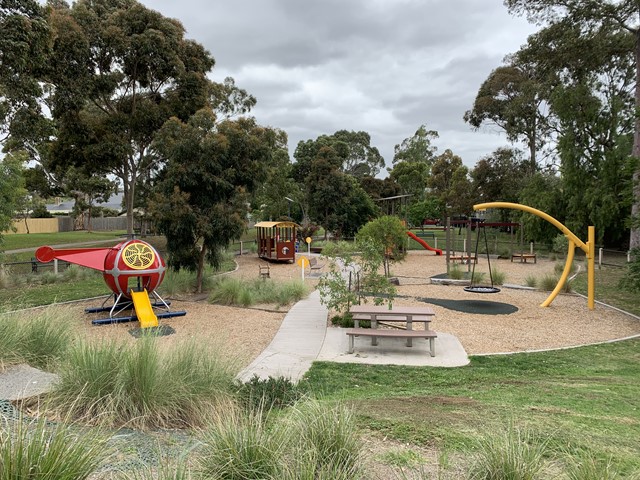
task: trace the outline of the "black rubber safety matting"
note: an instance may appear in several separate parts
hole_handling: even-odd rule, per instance
[[[427,298],[416,298],[420,301],[440,306],[447,309],[465,313],[485,315],[506,315],[514,313],[518,311],[518,307],[506,303],[482,300],[455,300],[449,299]]]
[[[140,338],[142,335],[159,336],[167,336],[175,333],[175,329],[170,326],[166,325],[159,325],[158,327],[138,328],[128,330],[130,334],[136,338]]]

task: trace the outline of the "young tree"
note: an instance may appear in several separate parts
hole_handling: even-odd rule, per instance
[[[359,231],[356,238],[358,242],[367,242],[377,248],[383,260],[385,278],[390,276],[390,265],[391,259],[399,261],[405,258],[406,254],[404,247],[407,237],[406,233],[407,228],[399,218],[394,216],[382,216],[365,224]]]
[[[175,117],[167,122],[159,132],[154,147],[168,162],[157,185],[157,192],[150,205],[150,211],[160,232],[166,236],[169,253],[169,265],[176,269],[186,268],[197,272],[197,291],[201,293],[203,270],[206,262],[217,268],[221,264],[223,250],[245,231],[249,196],[266,177],[267,168],[275,152],[286,148],[286,136],[281,132],[260,126],[251,118],[243,118],[216,123],[216,116],[209,110],[200,110],[185,123]]]

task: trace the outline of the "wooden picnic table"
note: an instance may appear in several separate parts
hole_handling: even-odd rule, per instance
[[[371,323],[371,329],[376,330],[379,326],[378,321],[391,322],[399,322],[406,323],[406,328],[408,332],[413,331],[413,323],[424,323],[424,331],[429,331],[429,325],[435,316],[434,310],[430,307],[397,306],[390,309],[386,306],[366,305],[358,305],[349,308],[354,320],[355,329],[359,330],[359,321],[368,319]],[[406,333],[407,346],[411,348],[414,334]],[[372,330],[367,334],[372,337],[372,345],[377,345],[377,338]],[[389,335],[383,330],[378,332],[380,336],[403,336],[399,333]],[[432,350],[433,352],[433,344],[431,343]]]

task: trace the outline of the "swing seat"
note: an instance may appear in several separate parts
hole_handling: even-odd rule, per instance
[[[477,285],[475,286],[470,286],[464,287],[464,291],[471,293],[482,293],[480,294],[496,293],[500,292],[500,288],[495,287],[491,286],[481,286]]]

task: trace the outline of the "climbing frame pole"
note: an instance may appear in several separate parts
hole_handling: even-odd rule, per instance
[[[548,307],[559,293],[567,279],[570,271],[573,260],[575,247],[579,247],[585,253],[587,260],[587,272],[588,278],[587,293],[588,309],[595,309],[595,226],[588,226],[588,238],[586,243],[580,240],[575,234],[559,221],[544,212],[528,206],[520,204],[507,202],[489,202],[487,203],[477,204],[473,206],[474,210],[483,210],[491,208],[502,208],[515,209],[531,213],[542,218],[550,223],[560,230],[567,238],[569,242],[567,258],[563,272],[554,290],[541,306]]]

